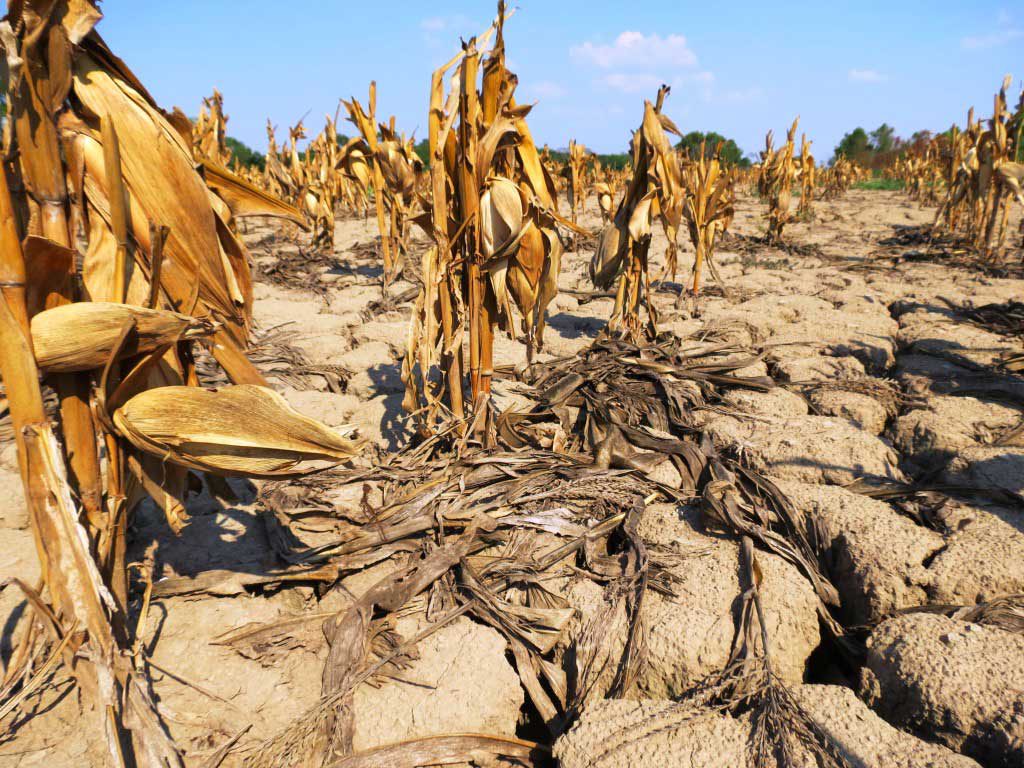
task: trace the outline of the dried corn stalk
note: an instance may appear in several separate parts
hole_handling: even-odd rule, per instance
[[[865,176],[866,171],[844,156],[840,155],[833,160],[830,166],[819,173],[822,200],[833,200],[844,194],[857,181]]]
[[[204,182],[227,204],[232,220],[239,220],[246,217],[263,216],[284,219],[308,230],[305,219],[298,209],[283,199],[281,185],[269,185],[265,176],[252,169],[242,168],[236,160],[232,169],[227,168],[232,161],[232,155],[226,144],[226,125],[228,118],[223,112],[223,96],[215,89],[211,97],[204,99],[199,117],[191,127],[192,149],[195,162],[199,164]],[[176,111],[175,119],[183,130],[186,118]]]
[[[521,318],[528,358],[543,345],[544,311],[556,292],[562,248],[555,224],[572,225],[558,215],[554,182],[544,167],[525,120],[531,108],[515,103],[516,76],[506,69],[503,27],[506,16],[504,2],[499,3],[497,20],[485,34],[464,44],[463,51],[433,74],[429,118],[430,173],[432,198],[429,212],[417,220],[435,244],[424,253],[422,263],[423,288],[415,308],[403,370],[406,409],[420,414],[422,425],[433,425],[444,410],[461,419],[465,414],[463,341],[468,341],[470,402],[490,393],[494,326],[514,335],[516,312]],[[479,48],[495,33],[495,44],[483,61]],[[444,77],[454,69],[446,97]]]
[[[766,149],[762,155],[761,174],[759,185],[760,192],[767,200],[769,206],[767,239],[771,243],[781,243],[783,238],[783,229],[791,219],[790,205],[792,194],[792,187],[798,172],[798,167],[795,157],[795,134],[799,120],[799,116],[794,121],[787,134],[787,142],[777,153],[773,146],[773,134],[770,130],[766,137]]]
[[[375,127],[376,104],[376,83],[371,81],[368,102],[368,113],[356,99],[342,102],[349,114],[349,120],[359,129],[362,140],[348,142],[338,162],[360,187],[361,195],[365,200],[369,183],[368,175],[372,174],[375,204],[383,259],[385,286],[400,275],[408,249],[408,223],[413,215],[423,169],[422,163],[413,150],[414,141],[396,133],[394,116],[387,122]],[[370,158],[369,170],[365,159]]]
[[[102,17],[94,1],[12,3],[0,29],[9,74],[7,95],[13,130],[8,132],[0,199],[0,362],[18,445],[19,462],[48,598],[52,602],[57,645],[86,698],[104,720],[112,766],[182,766],[182,758],[165,730],[129,647],[126,554],[129,519],[135,506],[148,493],[164,508],[172,528],[183,524],[187,469],[167,461],[168,453],[191,457],[202,445],[176,434],[137,450],[124,434],[139,426],[121,415],[124,433],[115,424],[119,406],[179,388],[200,394],[191,346],[197,337],[209,336],[212,352],[233,381],[244,385],[263,384],[263,377],[244,355],[252,302],[247,251],[233,232],[234,217],[275,206],[271,200],[225,170],[196,169],[191,127],[181,114],[165,114],[92,28]],[[308,460],[337,463],[355,446],[321,427],[288,413],[271,442],[250,447],[239,435],[223,453],[237,454],[233,469],[302,470]],[[61,446],[44,412],[37,376],[41,366],[61,398]],[[97,457],[100,440],[107,450],[102,472]],[[76,252],[79,231],[84,233],[84,253]],[[249,426],[252,408],[234,426]],[[82,528],[74,498],[83,502]],[[8,177],[18,196],[10,198]]]
[[[295,188],[290,174],[282,158],[276,142],[276,128],[268,118],[266,128],[268,140],[267,150],[265,157],[263,179],[263,186],[272,194],[284,200],[292,200],[295,196]]]
[[[805,220],[810,218],[813,214],[812,208],[816,182],[816,169],[815,160],[810,150],[812,142],[808,141],[804,133],[801,138],[801,152],[798,162],[798,176],[801,187],[800,201],[798,206],[797,215]]]
[[[361,213],[364,217],[368,216],[369,208],[369,192],[371,184],[371,172],[366,153],[361,145],[366,144],[361,137],[353,137],[339,150],[338,171],[342,198],[349,210],[354,213]]]
[[[734,181],[731,172],[723,167],[720,156],[721,144],[716,148],[714,157],[709,159],[705,154],[705,148],[702,142],[698,158],[685,165],[683,171],[683,182],[687,191],[683,212],[695,250],[692,290],[694,297],[699,293],[701,269],[706,260],[713,273],[713,256],[716,237],[728,229],[734,214]]]
[[[988,131],[973,119],[973,109],[969,111],[966,130],[953,134],[951,159],[946,197],[936,216],[933,230],[944,224],[947,231],[954,234],[959,224],[972,247],[982,259],[994,260],[1000,257],[1004,245],[1010,204],[1014,199],[1024,207],[1024,89],[1013,113],[1009,113],[1007,93],[1013,78],[1007,76],[994,99],[993,115]]]
[[[232,155],[226,144],[226,126],[229,117],[223,113],[223,95],[215,88],[211,96],[203,99],[199,115],[193,127],[193,148],[195,155],[225,167],[231,163]]]
[[[304,120],[289,128],[289,141],[284,152],[278,153],[273,124],[267,121],[268,146],[262,183],[268,193],[285,201],[301,212],[305,227],[313,230],[312,245],[318,248],[333,249],[335,220],[335,205],[339,190],[339,175],[335,169],[338,158],[336,123],[337,114],[334,119],[326,115],[324,130],[311,141],[304,154],[299,151],[299,142],[306,138]]]
[[[611,222],[614,198],[614,192],[608,182],[603,181],[595,183],[594,190],[603,223]]]
[[[586,176],[587,152],[586,148],[574,140],[570,140],[567,163],[562,173],[567,183],[566,188],[571,220],[575,224],[577,220],[578,213],[582,212],[586,198]]]
[[[336,119],[325,115],[325,128],[307,145],[301,175],[295,176],[302,179],[299,194],[299,206],[304,212],[313,229],[313,245],[333,250],[335,222],[335,206],[337,194],[337,138]]]
[[[649,297],[648,255],[654,218],[661,218],[669,240],[666,269],[675,274],[675,236],[682,213],[684,198],[679,160],[666,136],[666,131],[681,136],[677,126],[660,111],[669,87],[662,85],[655,105],[646,100],[643,122],[632,138],[633,175],[611,223],[603,229],[590,269],[591,278],[598,288],[606,289],[618,281],[614,310],[608,326],[609,330],[638,340],[645,335],[652,338],[656,335],[657,312]],[[642,323],[640,317],[642,306],[647,307],[647,323]]]

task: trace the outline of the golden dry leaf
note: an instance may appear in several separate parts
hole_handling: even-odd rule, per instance
[[[187,302],[192,294],[198,273],[199,295],[203,302],[225,319],[246,327],[249,307],[239,307],[231,293],[219,242],[216,223],[204,183],[193,167],[192,151],[157,108],[121,77],[121,73],[107,69],[102,62],[83,52],[75,60],[73,92],[92,114],[109,115],[119,138],[126,188],[145,216],[131,215],[132,233],[138,243],[148,245],[148,222],[158,222],[170,228],[163,275],[164,286],[175,302]],[[91,155],[86,154],[87,174],[97,179],[106,179],[97,163],[90,162]]]
[[[203,176],[208,186],[221,197],[230,209],[233,218],[242,218],[252,216],[265,216],[279,218],[290,221],[306,230],[310,229],[301,213],[297,208],[262,190],[223,167],[207,160],[202,166]]]
[[[353,458],[361,448],[363,442],[350,439],[291,408],[282,397],[268,388],[252,385],[239,385],[213,390],[182,386],[163,387],[140,392],[115,411],[113,419],[118,431],[138,449],[182,466],[219,475],[267,477],[301,474],[333,466]]]
[[[188,339],[200,338],[212,334],[216,327],[210,321],[172,312],[109,302],[81,302],[47,309],[34,316],[31,321],[33,342],[39,368],[51,372],[72,372],[102,368],[107,362],[127,323],[134,322],[134,331],[120,353],[120,357],[129,357]]]

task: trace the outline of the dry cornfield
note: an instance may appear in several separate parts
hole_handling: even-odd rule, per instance
[[[197,118],[163,107],[101,37],[103,13],[93,0],[19,0],[0,24],[6,65],[0,224],[0,656],[0,765],[295,768],[403,766],[989,766],[1024,763],[1024,522],[1024,236],[1024,99],[1006,78],[987,117],[880,152],[818,161],[795,120],[780,147],[769,133],[758,163],[738,162],[728,142],[692,130],[689,91],[664,85],[632,100],[638,125],[618,155],[596,154],[583,125],[562,151],[538,147],[537,84],[510,71],[521,19],[500,1],[492,24],[459,42],[440,21],[453,56],[431,73],[422,72],[426,134],[418,144],[413,121],[378,115],[376,80],[362,98],[331,101],[321,129],[291,114],[286,139],[268,118],[266,151],[243,157],[230,133],[243,113],[235,94],[202,84]]]

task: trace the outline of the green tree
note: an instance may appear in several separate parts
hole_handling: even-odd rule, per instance
[[[425,168],[430,166],[429,149],[429,139],[423,139],[414,145],[414,151],[418,156],[422,162]]]
[[[262,171],[265,166],[265,158],[263,154],[257,152],[240,141],[232,137],[226,137],[225,143],[234,160],[237,160],[240,165],[248,167],[257,167]]]
[[[884,123],[871,133],[871,142],[873,150],[880,153],[884,153],[892,151],[895,147],[896,141],[894,128],[886,123]]]
[[[696,157],[703,142],[705,157],[712,157],[718,144],[722,143],[721,158],[726,164],[746,167],[750,166],[750,161],[734,141],[716,132],[712,131],[706,133],[698,131],[692,131],[684,136],[677,145],[678,149],[688,150],[691,157]]]
[[[863,128],[857,127],[852,131],[845,134],[840,142],[835,148],[834,153],[835,157],[843,156],[851,160],[856,160],[869,154],[873,149],[867,133]]]
[[[611,154],[598,154],[597,156],[603,167],[615,170],[620,170],[626,167],[631,161],[631,155],[624,153],[615,153]]]

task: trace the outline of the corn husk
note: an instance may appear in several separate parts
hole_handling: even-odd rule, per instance
[[[605,226],[601,232],[597,246],[590,265],[590,274],[592,281],[596,287],[603,290],[609,288],[618,277],[622,268],[627,251],[628,243],[628,234],[613,222]]]
[[[106,364],[127,323],[134,322],[134,331],[118,356],[128,357],[147,352],[185,340],[200,338],[212,334],[216,327],[211,321],[172,312],[110,302],[82,302],[47,309],[31,319],[31,330],[39,368],[51,372],[71,372],[98,369]]]
[[[178,465],[223,476],[271,477],[301,474],[333,466],[353,458],[361,447],[361,441],[352,440],[291,408],[281,396],[267,388],[253,385],[239,385],[213,390],[180,386],[151,389],[136,395],[115,411],[113,418],[117,430],[138,449]]]

